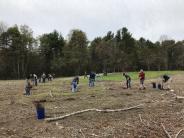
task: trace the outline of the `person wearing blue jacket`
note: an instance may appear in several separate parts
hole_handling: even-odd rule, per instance
[[[71,84],[72,90],[72,92],[77,92],[77,86],[79,83],[79,77],[77,76],[72,80]]]

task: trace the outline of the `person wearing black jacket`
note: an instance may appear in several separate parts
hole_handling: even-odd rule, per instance
[[[94,85],[96,74],[94,72],[90,72],[89,77],[89,87],[94,87],[95,83]]]

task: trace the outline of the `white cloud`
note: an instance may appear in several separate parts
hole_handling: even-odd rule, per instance
[[[31,27],[36,35],[50,32],[56,29],[62,33],[65,37],[71,29],[76,28],[81,29],[86,32],[90,40],[97,36],[105,35],[107,31],[116,31],[124,26],[128,28],[134,37],[138,38],[142,36],[146,38],[154,41],[158,40],[161,35],[166,34],[171,37],[177,40],[184,39],[184,7],[183,9],[184,1],[182,0],[117,0],[0,0],[0,20],[6,22],[11,25],[16,24],[26,24]]]

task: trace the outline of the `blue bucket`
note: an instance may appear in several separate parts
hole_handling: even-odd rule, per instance
[[[45,117],[45,109],[42,107],[40,107],[36,109],[37,111],[37,119],[44,119]]]

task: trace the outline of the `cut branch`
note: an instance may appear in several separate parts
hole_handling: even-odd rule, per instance
[[[85,136],[81,129],[78,131],[82,134],[83,138],[85,138]]]
[[[141,104],[139,105],[127,108],[119,109],[111,110],[113,109],[108,109],[102,110],[93,108],[91,109],[87,109],[75,112],[68,114],[67,114],[63,116],[52,118],[47,118],[44,120],[49,121],[54,121],[66,118],[70,116],[80,114],[86,112],[94,111],[99,112],[115,112],[126,111],[134,109],[138,109],[142,107],[139,107],[143,105]]]
[[[171,136],[165,128],[165,126],[161,123],[163,129],[167,137],[168,138],[173,138]]]
[[[142,114],[139,114],[139,118],[141,122],[142,124],[143,122],[141,115]]]
[[[178,137],[183,130],[184,132],[184,129],[182,129],[176,134],[175,138],[179,138]]]
[[[50,89],[49,95],[53,98],[52,91]]]

